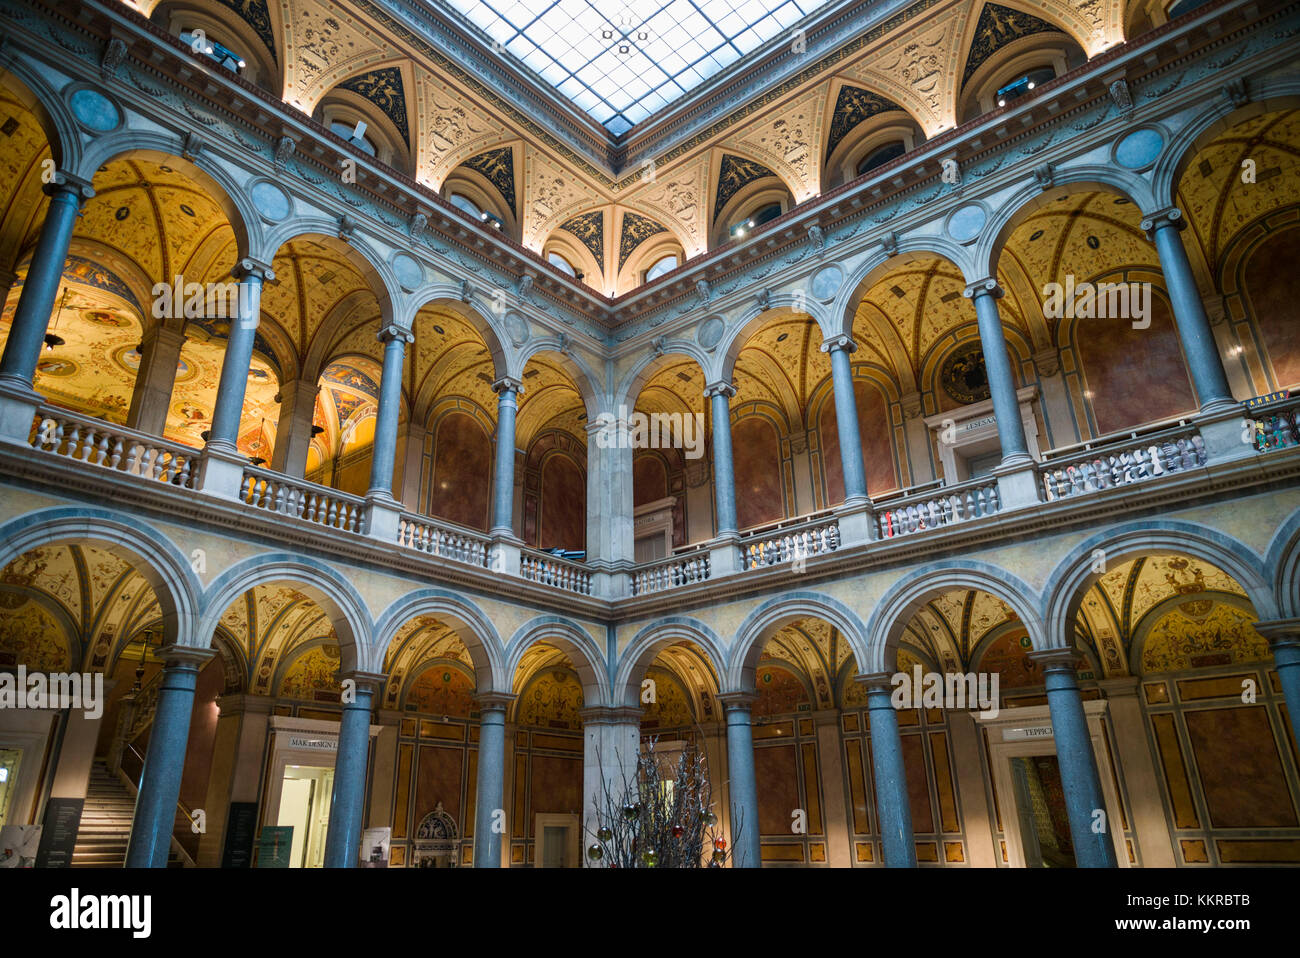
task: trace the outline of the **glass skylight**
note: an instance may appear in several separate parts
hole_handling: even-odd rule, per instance
[[[451,6],[616,136],[683,96],[774,37],[787,34],[794,43],[793,29],[802,19],[830,0],[650,0],[629,4],[596,0],[433,0]]]

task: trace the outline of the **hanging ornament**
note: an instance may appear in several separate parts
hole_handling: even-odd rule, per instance
[[[642,853],[641,858],[642,862],[645,867],[656,867],[658,863],[658,852],[653,848],[648,848]]]
[[[641,812],[641,807],[639,803],[630,803],[623,806],[622,810],[624,818],[630,821],[639,817]]]
[[[719,860],[715,859],[709,862],[707,867],[712,868],[720,868],[721,866]]]
[[[713,843],[716,851],[721,852],[725,851],[726,845],[726,840],[722,838],[716,838]]]
[[[607,827],[598,828],[597,837],[601,842],[609,842],[612,838],[612,831]]]
[[[712,855],[712,860],[709,865],[712,867],[718,867],[725,859],[725,852],[719,849],[714,851]]]
[[[708,811],[705,816],[705,821],[708,826],[715,826],[717,823],[717,817],[715,813],[711,811]]]
[[[588,858],[593,861],[598,861],[603,858],[603,849],[601,844],[593,844],[588,847],[587,852]]]
[[[684,827],[680,824],[674,824],[672,827],[671,832],[674,838],[681,838],[684,833]]]

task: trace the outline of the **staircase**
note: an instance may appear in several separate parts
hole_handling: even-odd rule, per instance
[[[96,760],[91,771],[87,794],[74,849],[71,868],[123,868],[131,829],[135,800],[127,786],[100,760]],[[183,867],[174,846],[170,852],[168,867]]]

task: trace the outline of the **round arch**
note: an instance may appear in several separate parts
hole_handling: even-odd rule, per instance
[[[570,348],[569,344],[557,338],[547,338],[530,344],[515,357],[513,366],[506,373],[521,381],[528,362],[534,357],[545,354],[563,370],[577,388],[589,421],[593,422],[599,409],[603,393],[596,384],[604,382],[582,356]]]
[[[91,142],[80,162],[77,174],[91,182],[100,167],[116,160],[138,157],[167,165],[194,180],[208,192],[221,209],[234,233],[238,259],[249,257],[269,263],[264,256],[261,220],[245,190],[228,169],[202,152],[190,160],[183,156],[183,141],[180,137],[160,133],[156,130],[135,130],[129,128]]]
[[[39,65],[31,63],[20,53],[9,58],[5,64],[7,75],[5,86],[36,118],[40,124],[51,152],[56,168],[81,176],[84,168],[82,138],[78,126],[64,97],[50,85]],[[9,83],[9,78],[18,81]]]
[[[417,591],[395,601],[378,617],[374,629],[377,672],[381,669],[397,633],[409,619],[427,615],[433,616],[453,627],[466,647],[474,664],[478,693],[509,692],[512,676],[505,669],[505,646],[490,619],[475,605],[460,595],[443,589],[430,588]]]
[[[1027,180],[1007,195],[1031,197],[1023,201],[997,205],[971,252],[971,262],[978,274],[965,273],[969,282],[996,275],[1001,252],[1018,226],[1037,209],[1063,194],[1090,191],[1112,193],[1129,199],[1142,214],[1159,209],[1148,184],[1142,177],[1111,166],[1082,165],[1052,170],[1053,181],[1049,189],[1043,189],[1034,180]]]
[[[376,662],[370,618],[365,602],[349,581],[334,569],[309,557],[285,553],[275,553],[247,558],[235,564],[211,583],[205,593],[203,611],[199,624],[199,636],[206,636],[205,645],[209,643],[223,614],[233,601],[257,585],[288,582],[312,599],[326,613],[335,629],[341,654],[341,671],[378,672],[383,661]]]
[[[896,649],[906,626],[931,596],[942,592],[959,589],[984,591],[1001,600],[1015,612],[1028,633],[1033,647],[1038,650],[1046,648],[1046,635],[1038,609],[1038,594],[1023,580],[1003,568],[977,560],[951,561],[943,560],[911,570],[888,590],[877,604],[867,625],[869,650],[865,660],[869,665],[867,673],[892,672],[890,651]]]
[[[893,270],[906,264],[932,258],[946,260],[964,277],[971,276],[973,261],[970,250],[940,236],[926,235],[899,238],[891,250],[878,246],[850,273],[829,309],[827,323],[827,336],[846,335],[852,338],[854,321],[859,304],[876,284]]]
[[[1212,101],[1191,117],[1171,136],[1150,174],[1150,191],[1153,198],[1152,210],[1174,205],[1179,184],[1197,154],[1219,136],[1241,122],[1258,115],[1300,108],[1300,77],[1268,77],[1257,81],[1252,81],[1250,102],[1236,108],[1225,97]]]
[[[808,591],[799,591],[773,597],[753,609],[737,629],[735,639],[727,657],[727,668],[723,678],[724,692],[753,690],[755,668],[765,642],[783,626],[803,618],[820,618],[834,626],[848,641],[856,663],[867,663],[868,656],[867,628],[856,613],[841,601],[825,594]]]
[[[716,352],[714,370],[705,365],[706,383],[722,380],[730,382],[734,375],[736,360],[756,333],[781,314],[807,315],[818,325],[824,340],[837,334],[830,326],[832,314],[825,305],[790,292],[783,291],[770,293],[766,306],[753,302],[734,320]]]
[[[615,387],[611,401],[612,410],[617,410],[621,407],[632,409],[645,386],[663,367],[680,358],[692,360],[698,365],[707,383],[710,365],[708,355],[695,344],[681,339],[663,343],[663,352],[642,356],[625,374]]]
[[[1300,511],[1296,511],[1278,527],[1269,546],[1263,568],[1272,571],[1277,608],[1283,618],[1300,617]]]
[[[339,221],[316,214],[311,214],[292,218],[267,233],[259,250],[264,254],[257,258],[266,263],[271,263],[284,245],[293,240],[314,237],[324,237],[345,256],[357,270],[378,301],[381,315],[381,326],[397,323],[397,317],[404,315],[405,296],[400,292],[400,287],[381,253],[363,238],[354,234],[347,240],[338,239]]]
[[[583,685],[585,708],[606,705],[612,702],[609,676],[604,652],[590,634],[572,620],[556,615],[544,615],[533,618],[517,629],[506,646],[505,663],[506,688],[513,691],[513,685],[524,654],[533,645],[542,642],[555,646],[568,656]]]
[[[398,321],[403,328],[414,330],[415,319],[420,312],[428,308],[440,308],[453,313],[470,325],[481,337],[492,360],[495,380],[507,375],[508,357],[503,331],[475,305],[463,299],[461,287],[438,282],[434,282],[418,288],[406,296]]]
[[[188,559],[170,539],[134,518],[126,518],[105,510],[85,507],[56,507],[31,513],[0,526],[0,569],[5,567],[24,553],[40,546],[64,543],[88,542],[122,557],[140,562],[136,570],[149,584],[157,598],[162,616],[164,643],[185,646],[205,646],[202,629],[196,630],[201,604],[202,587]]]
[[[654,660],[663,649],[683,641],[689,641],[701,648],[719,680],[726,673],[727,660],[724,644],[714,630],[701,621],[689,616],[669,616],[640,629],[620,655],[613,682],[612,704],[616,707],[640,708],[640,683]]]
[[[1071,635],[1084,595],[1105,573],[1094,571],[1099,559],[1107,565],[1150,554],[1175,554],[1192,556],[1213,564],[1237,581],[1246,592],[1261,620],[1278,617],[1272,586],[1257,555],[1238,540],[1211,528],[1178,520],[1156,520],[1127,523],[1096,533],[1074,548],[1055,568],[1044,587],[1043,619],[1052,638]]]

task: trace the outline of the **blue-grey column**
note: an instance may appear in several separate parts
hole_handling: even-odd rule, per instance
[[[230,323],[230,333],[223,359],[212,422],[206,446],[232,453],[237,452],[237,443],[257,327],[260,321],[260,305],[263,282],[274,280],[274,272],[268,267],[250,259],[243,259],[231,273],[239,282],[239,317]]]
[[[823,343],[822,350],[830,353],[838,434],[846,503],[859,503],[868,501],[867,486],[850,356],[857,346],[848,336],[840,335]]]
[[[861,677],[867,691],[875,796],[886,867],[915,867],[917,862],[905,768],[897,718],[892,702],[891,676],[885,672]]]
[[[514,470],[516,451],[516,420],[518,397],[523,388],[519,381],[509,377],[504,377],[492,385],[498,396],[498,415],[494,474],[492,535],[513,535]]]
[[[1276,669],[1289,716],[1292,733],[1297,745],[1300,745],[1300,618],[1275,622],[1258,622],[1255,627],[1259,633],[1269,639]]]
[[[504,812],[503,799],[505,731],[506,710],[511,696],[485,694],[479,697],[480,713],[474,842],[474,868],[501,867],[501,833],[493,828],[499,819],[498,812]]]
[[[761,868],[761,853],[756,780],[750,709],[757,696],[753,693],[725,693],[719,697],[726,711],[727,741],[727,756],[729,780],[733,868]]]
[[[210,650],[172,646],[163,652],[165,663],[137,798],[125,863],[126,867],[165,868],[169,857],[185,760],[197,678],[202,666],[213,655]]]
[[[324,866],[332,868],[357,868],[364,811],[373,696],[382,677],[358,673],[339,676],[355,681],[355,689],[350,702],[344,702],[335,763],[333,791],[325,847]]]
[[[997,301],[1004,294],[994,278],[988,278],[966,286],[964,296],[974,300],[981,344],[1002,453],[1002,466],[1018,466],[1033,462],[1028,450],[1013,373],[1008,357]]]
[[[715,502],[717,532],[718,536],[733,535],[737,532],[737,522],[729,407],[729,397],[735,396],[735,388],[728,383],[715,383],[706,386],[705,395],[711,402],[713,438]]]
[[[368,495],[391,498],[397,439],[402,397],[402,382],[405,346],[415,338],[411,332],[395,325],[388,325],[378,333],[377,339],[385,344],[377,415],[372,450],[371,472]]]
[[[1178,331],[1201,409],[1205,411],[1230,407],[1234,402],[1221,357],[1199,293],[1179,232],[1187,225],[1182,213],[1178,208],[1168,208],[1152,214],[1142,220],[1141,227],[1155,244]]]
[[[1112,826],[1102,792],[1098,770],[1076,677],[1077,652],[1069,649],[1056,649],[1029,655],[1043,670],[1055,744],[1076,861],[1079,867],[1116,867],[1117,863],[1111,830]],[[1100,832],[1094,831],[1094,822],[1104,826]]]
[[[0,359],[0,378],[27,390],[31,389],[44,338],[52,315],[70,243],[83,200],[94,196],[90,183],[60,171],[43,189],[51,199],[19,298],[10,332]]]

